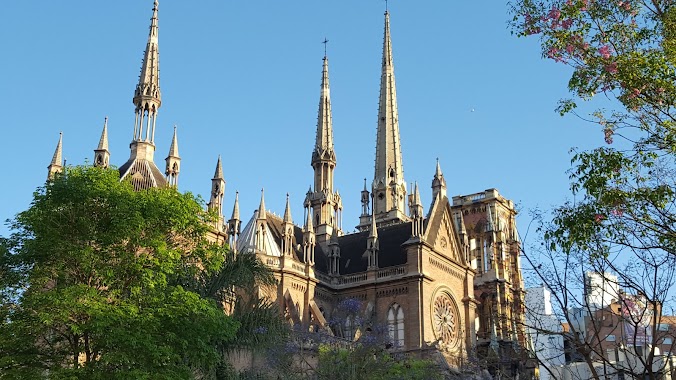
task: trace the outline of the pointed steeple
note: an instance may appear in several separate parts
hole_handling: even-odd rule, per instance
[[[444,197],[447,195],[446,190],[447,190],[446,183],[444,176],[441,170],[439,159],[437,158],[435,174],[432,182],[433,198],[433,202],[439,196]]]
[[[370,239],[373,238],[377,239],[378,236],[377,229],[376,219],[375,218],[371,218],[371,224],[369,237]]]
[[[274,243],[269,239],[268,228],[265,203],[264,198],[264,188],[261,191],[261,199],[259,207],[257,213],[257,218],[255,221],[255,225],[256,227],[254,240],[256,249],[257,251],[262,253],[269,254],[268,249],[273,250],[273,243],[276,248],[278,246]],[[280,256],[280,252],[277,252],[276,256]]]
[[[342,202],[339,194],[334,189],[334,170],[337,163],[334,148],[328,66],[328,59],[325,53],[323,60],[322,77],[318,113],[315,146],[312,153],[311,164],[314,170],[314,191],[309,197],[313,213],[318,216],[317,223],[317,241],[323,244],[327,243],[335,231],[341,234],[339,222],[342,211]]]
[[[109,145],[108,142],[108,133],[107,129],[108,117],[106,116],[104,120],[104,124],[101,136],[97,150],[108,150]]]
[[[286,199],[286,206],[283,218],[282,235],[282,252],[284,256],[292,256],[293,252],[293,248],[294,228],[292,220],[291,213],[289,194],[287,192]]]
[[[239,204],[238,197],[238,191],[236,191],[236,195],[232,213],[231,220],[240,220]]]
[[[313,231],[314,229],[312,217],[312,213],[308,210],[304,227],[305,232],[306,231]]]
[[[228,243],[231,249],[236,252],[237,250],[237,242],[240,232],[240,226],[241,222],[240,220],[239,209],[238,192],[236,192],[234,204],[231,218],[228,221],[227,231],[228,239]]]
[[[179,157],[178,147],[177,134],[177,127],[175,124],[174,129],[173,136],[169,151],[169,156],[172,156]]]
[[[135,128],[134,141],[145,141],[154,142],[154,136],[157,111],[161,105],[161,97],[159,79],[158,11],[158,1],[155,0],[153,10],[149,34],[138,83],[134,95],[133,101],[136,107],[137,118]]]
[[[52,179],[56,173],[60,173],[63,169],[63,164],[62,141],[62,132],[60,132],[59,139],[52,159],[48,168],[48,179]]]
[[[223,172],[221,159],[221,155],[219,155],[218,158],[217,165],[215,171],[214,178],[216,178],[223,179],[224,177]]]
[[[218,157],[215,174],[211,181],[212,182],[210,200],[207,206],[209,210],[215,210],[218,216],[216,227],[218,231],[223,231],[223,199],[225,191],[225,187],[226,183],[223,177],[221,159],[220,154]]]
[[[290,202],[289,195],[287,192],[286,197],[286,204],[283,220],[286,223],[292,223],[291,211],[290,206]]]
[[[110,154],[108,148],[108,128],[107,130],[108,117],[105,117],[104,122],[103,128],[99,143],[97,147],[94,151],[95,155],[94,160],[94,166],[98,167],[107,168],[109,165]]]
[[[315,148],[313,152],[312,158],[313,166],[316,160],[326,160],[335,162],[335,157],[333,140],[332,119],[328,66],[328,58],[324,55],[323,63],[321,87],[319,104]]]
[[[166,164],[165,172],[167,181],[170,186],[178,187],[178,178],[180,171],[180,165],[181,159],[179,155],[178,149],[177,132],[177,128],[178,127],[174,126],[173,136],[168,155],[165,160]],[[219,158],[220,161],[220,155]]]
[[[404,178],[398,117],[398,112],[392,48],[390,33],[389,12],[385,12],[385,20],[383,50],[377,130],[375,169],[373,185],[373,193],[376,194],[373,204],[374,213],[379,222],[394,222],[407,220],[404,209],[406,196],[406,183]]]
[[[258,218],[259,220],[263,219],[267,219],[266,216],[266,212],[264,196],[264,189],[262,189],[261,192],[261,198],[259,207],[258,212]]]
[[[379,243],[376,219],[374,214],[371,219],[370,233],[367,239],[367,250],[366,254],[368,259],[367,269],[378,269],[378,259]]]
[[[130,159],[119,168],[121,179],[130,178],[136,190],[140,190],[152,187],[166,186],[166,179],[154,163],[154,157],[155,147],[154,140],[158,111],[161,105],[161,97],[159,79],[158,16],[158,1],[155,0],[152,14],[149,34],[138,83],[134,92],[133,102],[135,106],[135,120],[132,141],[130,145]]]
[[[305,263],[310,266],[313,266],[315,261],[315,257],[314,253],[316,241],[316,237],[312,219],[312,211],[308,208],[306,212],[307,216],[303,230],[303,258]]]

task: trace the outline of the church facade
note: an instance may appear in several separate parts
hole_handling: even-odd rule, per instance
[[[276,289],[265,291],[265,296],[277,301],[281,312],[290,323],[312,329],[323,329],[350,341],[374,326],[384,326],[395,349],[416,354],[440,352],[451,366],[459,368],[472,359],[497,358],[493,366],[516,371],[517,352],[527,346],[524,328],[524,290],[519,255],[521,250],[516,225],[514,204],[494,189],[461,196],[448,197],[445,177],[438,161],[432,181],[432,204],[426,209],[422,204],[418,184],[409,189],[404,178],[389,15],[386,11],[385,18],[374,174],[371,183],[365,182],[361,198],[361,210],[356,233],[346,233],[341,229],[343,206],[340,195],[334,188],[334,172],[338,158],[334,149],[328,59],[324,56],[318,111],[315,146],[307,149],[314,172],[313,187],[306,193],[301,223],[294,223],[288,198],[283,218],[268,211],[262,194],[259,208],[250,220],[241,220],[237,195],[229,219],[223,216],[225,183],[220,156],[213,177],[208,207],[220,216],[213,228],[212,239],[226,243],[240,254],[254,254],[273,271],[278,281]],[[138,84],[134,92],[135,120],[129,158],[119,169],[121,180],[130,180],[136,189],[164,186],[177,186],[181,161],[175,129],[163,172],[154,163],[156,118],[162,102],[159,81],[158,4],[155,0],[148,39]],[[94,155],[94,165],[107,167],[110,163],[106,122]],[[342,303],[348,300],[358,300],[358,316],[347,316],[337,324],[333,323]],[[49,176],[63,169],[61,137],[49,168]]]

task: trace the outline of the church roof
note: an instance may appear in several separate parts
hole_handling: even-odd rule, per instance
[[[250,248],[251,252],[255,252],[257,247],[256,243],[257,221],[266,221],[266,219],[259,219],[259,210],[256,210],[251,218],[242,231],[238,239],[238,250],[241,252],[247,252]],[[275,237],[274,229],[270,228],[273,223],[266,223],[268,230],[264,235],[263,247],[266,254],[270,256],[274,256],[278,257],[282,256],[280,248],[280,245]],[[268,214],[267,211],[265,217]]]
[[[154,187],[162,187],[166,185],[166,180],[163,173],[158,169],[154,162],[142,159],[130,159],[118,169],[122,180],[129,177],[136,190],[142,190]]]
[[[410,238],[412,227],[410,222],[406,222],[389,226],[378,228],[378,239],[379,243],[378,262],[380,268],[390,267],[407,263],[407,256],[401,245]],[[346,235],[338,238],[341,256],[340,261],[340,275],[362,272],[367,270],[367,259],[364,253],[367,247],[367,242],[370,232],[364,231],[362,232]],[[317,266],[316,269],[321,270]]]

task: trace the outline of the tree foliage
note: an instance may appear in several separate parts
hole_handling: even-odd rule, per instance
[[[596,376],[603,375],[594,366],[601,362],[604,370],[622,370],[633,376],[657,378],[665,365],[655,348],[673,337],[674,331],[657,331],[663,317],[673,311],[672,287],[676,262],[676,182],[676,109],[676,3],[672,0],[511,0],[511,30],[520,37],[539,38],[543,57],[573,69],[567,86],[574,97],[560,101],[558,110],[561,115],[573,114],[597,127],[602,133],[598,148],[588,151],[573,151],[570,179],[574,199],[554,209],[552,221],[540,223],[541,244],[530,248],[525,256],[538,280],[552,290],[552,298],[562,320],[566,320],[573,331],[538,331],[546,335],[563,334],[570,345],[569,350],[587,363],[591,373]],[[645,347],[648,353],[636,356],[638,365],[628,367],[610,362],[604,349],[612,345],[604,341],[610,332],[606,318],[618,318],[609,307],[600,312],[589,306],[584,280],[587,271],[617,274],[617,286],[629,297],[639,296],[646,300],[651,316],[651,340]],[[606,107],[587,115],[576,114],[579,101],[594,102],[600,96]],[[579,310],[578,316],[589,323],[585,327],[575,326],[570,309]],[[645,345],[625,340],[615,347],[623,350]],[[638,323],[625,318],[621,323],[625,326]]]
[[[576,196],[576,202],[566,204],[556,210],[553,229],[547,232],[548,243],[565,251],[599,249],[591,255],[603,255],[624,250],[636,252],[659,249],[676,255],[676,217],[674,213],[676,138],[676,115],[674,107],[676,99],[676,12],[674,0],[514,0],[512,4],[512,29],[518,36],[536,36],[540,39],[543,57],[570,66],[573,70],[568,86],[575,98],[562,101],[558,110],[563,114],[574,112],[578,100],[591,100],[600,93],[611,100],[611,110],[600,109],[587,118],[602,131],[606,146],[587,152],[574,152],[571,175],[571,189]],[[591,247],[589,243],[596,240],[605,242],[601,247]]]
[[[213,216],[206,213],[197,198],[190,194],[180,194],[172,187],[136,192],[128,181],[120,181],[118,171],[87,167],[69,167],[65,173],[58,175],[36,191],[30,208],[16,216],[10,223],[14,233],[0,244],[0,378],[35,378],[46,375],[52,378],[78,378],[163,379],[192,378],[197,373],[208,373],[223,359],[222,348],[233,346],[240,322],[224,313],[222,301],[236,287],[251,287],[258,283],[272,283],[273,278],[260,263],[231,254],[226,247],[207,240],[208,224]]]

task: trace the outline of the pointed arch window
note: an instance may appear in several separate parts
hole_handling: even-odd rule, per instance
[[[398,347],[404,347],[404,314],[403,310],[399,304],[395,303],[388,309],[387,320],[388,330],[389,336],[393,344]]]
[[[355,326],[354,324],[351,316],[348,316],[345,321],[345,325],[344,336],[345,339],[352,340],[354,339],[355,331]]]

